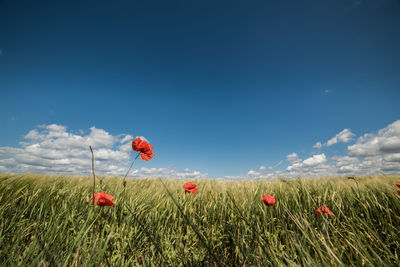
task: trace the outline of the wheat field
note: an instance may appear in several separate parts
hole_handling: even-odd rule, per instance
[[[168,179],[129,179],[124,196],[122,179],[114,177],[99,177],[96,182],[96,193],[102,190],[115,197],[115,207],[91,206],[93,178],[89,176],[76,177],[29,174],[1,174],[0,179],[0,266],[400,266],[400,197],[395,184],[400,182],[400,176],[361,176],[350,179],[345,177],[309,179],[280,179],[269,181],[229,181],[205,179],[178,180]],[[185,194],[182,185],[188,181],[196,183],[199,189],[196,194]],[[318,215],[314,211],[323,205],[327,205],[336,216]],[[260,199],[265,194],[273,195],[276,199],[275,206],[267,206]]]

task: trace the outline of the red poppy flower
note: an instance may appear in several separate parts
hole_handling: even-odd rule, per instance
[[[316,212],[317,215],[322,215],[323,212],[319,209],[317,209]]]
[[[321,211],[326,214],[330,215],[335,216],[329,209],[327,206],[321,206]]]
[[[400,188],[400,183],[397,183],[396,186]]]
[[[400,190],[399,191],[398,189],[397,194],[400,195]]]
[[[156,156],[156,154],[152,153],[153,146],[146,141],[141,139],[139,137],[135,139],[134,140],[132,143],[132,149],[135,151],[141,152],[140,157],[141,155],[142,160],[146,161],[150,160],[153,156]]]
[[[265,195],[261,197],[261,200],[267,205],[273,206],[274,205],[276,201],[274,197],[270,195]]]
[[[189,182],[183,185],[184,190],[185,188],[185,193],[189,193],[196,194],[198,190],[198,188],[195,183]]]
[[[105,193],[104,191],[101,191],[101,193],[96,193],[94,194],[94,198],[92,202],[92,206],[95,203],[100,206],[114,206],[115,204],[114,202],[113,204],[114,197]]]

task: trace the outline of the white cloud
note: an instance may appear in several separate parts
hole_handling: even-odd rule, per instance
[[[286,156],[286,160],[290,162],[291,163],[297,163],[301,161],[302,160],[298,157],[297,153],[294,152]]]
[[[19,147],[0,147],[0,172],[14,172],[61,173],[82,175],[91,173],[91,156],[88,146],[92,145],[95,155],[95,170],[98,175],[116,175],[123,176],[129,167],[130,161],[134,155],[131,145],[134,135],[121,134],[113,135],[102,129],[91,127],[89,133],[85,134],[80,130],[78,135],[68,131],[65,126],[53,124],[39,126],[26,134]],[[342,175],[377,174],[381,173],[394,174],[400,174],[400,119],[375,133],[368,133],[358,138],[355,144],[348,146],[347,154],[328,158],[324,153],[312,156],[303,160],[294,152],[286,156],[286,161],[282,160],[271,166],[261,166],[248,172],[244,175],[228,176],[222,178],[227,179],[237,180],[244,179],[270,179],[282,177],[296,177],[300,175],[308,177]],[[129,177],[168,177],[185,179],[209,177],[207,173],[202,173],[196,170],[185,169],[177,171],[174,167],[162,168],[148,168],[144,167],[139,169],[133,169]],[[315,146],[332,144],[336,142],[349,142],[353,135],[347,128],[323,145],[319,142]],[[277,168],[284,163],[289,165],[283,167]],[[281,171],[286,169],[286,173]]]
[[[400,153],[400,120],[397,120],[383,129],[379,130],[377,134],[368,133],[360,137],[354,145],[348,146],[348,155],[356,157],[366,157],[373,156],[381,154],[395,154]]]
[[[53,124],[49,125],[42,125],[30,131],[24,137],[24,142],[20,142],[21,147],[17,148],[11,147],[0,147],[0,172],[4,173],[6,172],[15,173],[24,172],[49,173],[60,173],[67,174],[86,175],[91,173],[91,154],[88,146],[91,145],[94,151],[95,163],[95,172],[99,175],[115,175],[120,176],[125,175],[130,163],[131,158],[134,156],[131,145],[133,139],[133,135],[122,134],[114,136],[102,129],[91,127],[89,134],[85,135],[83,131],[79,131],[80,134],[74,134],[68,131],[66,126]],[[173,168],[142,168],[139,170],[132,170],[129,177],[175,177],[180,178],[200,177],[205,177],[208,175],[197,171],[192,171],[186,168],[182,171],[178,171]]]
[[[316,172],[320,173],[323,170],[327,169],[328,166],[324,164],[327,160],[325,154],[318,154],[320,155],[315,155],[300,162],[293,163],[292,165],[288,166],[286,170],[289,172],[293,172],[291,173],[294,174],[294,172],[299,173],[312,173]]]
[[[314,148],[320,149],[322,147],[322,143],[321,142],[317,142],[313,147]]]
[[[393,153],[395,154],[390,154],[384,155],[384,160],[388,162],[399,162],[400,164],[400,153]]]
[[[305,160],[304,160],[302,164],[307,167],[313,167],[325,162],[326,162],[326,158],[325,154],[318,154],[320,155],[315,155]]]
[[[0,147],[0,164],[2,172],[24,172],[28,171],[42,173],[88,174],[91,170],[91,157],[89,145],[93,146],[95,158],[95,170],[97,174],[112,175],[121,175],[125,170],[130,158],[130,151],[126,151],[114,148],[114,143],[123,141],[129,143],[124,134],[119,137],[114,136],[101,129],[91,126],[89,135],[77,135],[67,131],[66,126],[52,124],[50,125],[42,125],[30,131],[24,138],[24,142],[20,142],[21,148]]]
[[[120,140],[120,143],[124,143],[129,141],[133,141],[133,136],[131,135],[125,135],[125,137]]]
[[[257,171],[253,170],[249,170],[247,173],[247,175],[241,176],[225,176],[224,179],[236,180],[247,179],[270,179],[274,177],[274,173],[270,172],[282,164],[283,160],[282,160],[277,163],[273,165],[268,167],[264,166],[260,166]]]
[[[348,146],[347,155],[337,156],[333,156],[329,160],[325,154],[314,155],[304,160],[300,159],[297,153],[294,152],[286,156],[286,160],[289,164],[286,168],[286,174],[279,171],[268,174],[270,179],[279,177],[279,175],[286,177],[296,177],[300,175],[307,177],[327,176],[350,175],[374,175],[383,173],[388,174],[400,174],[400,119],[375,133],[368,133],[358,138],[355,144]],[[329,146],[339,142],[348,143],[354,135],[350,130],[345,129],[324,144],[318,142],[312,147],[319,148],[322,146]],[[245,178],[259,179],[266,175],[260,169],[257,171],[250,170]]]
[[[223,178],[233,180],[252,179],[262,179],[267,180],[271,179],[275,177],[274,173],[268,173],[267,170],[268,168],[264,170],[255,171],[253,170],[248,171],[247,175],[243,176],[226,176]]]
[[[360,163],[360,162],[357,158],[346,156],[335,156],[331,159],[336,161],[336,165],[337,173],[341,174],[342,173],[350,173],[355,174],[357,170]]]
[[[260,173],[261,172],[257,172],[253,170],[249,170],[247,174],[249,176],[255,175],[259,175]]]
[[[313,148],[320,149],[324,146],[326,146],[328,147],[340,142],[345,143],[347,143],[353,139],[354,138],[352,137],[356,135],[349,130],[350,129],[345,129],[343,130],[330,139],[325,143],[324,144],[319,141],[314,145],[313,144]]]
[[[328,141],[326,144],[328,147],[334,144],[341,142],[346,143],[352,140],[352,137],[355,136],[349,129],[344,129],[334,137],[329,140]]]
[[[266,171],[267,169],[268,168],[264,166],[260,166],[259,169],[259,171]]]
[[[207,173],[202,173],[198,171],[194,171],[188,168],[183,169],[182,171],[178,171],[174,168],[173,167],[165,168],[146,168],[144,167],[139,170],[134,170],[130,175],[131,177],[140,178],[155,178],[159,177],[170,178],[184,179],[197,178],[207,178],[209,177]]]

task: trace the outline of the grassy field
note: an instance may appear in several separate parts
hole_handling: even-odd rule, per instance
[[[121,266],[125,265],[146,266],[297,266],[400,266],[400,199],[395,184],[400,182],[400,176],[381,176],[348,178],[331,178],[261,181],[239,181],[189,180],[196,183],[199,189],[197,194],[184,194],[183,180],[138,179],[127,181],[126,200],[124,205],[122,179],[102,176],[102,184],[96,183],[96,192],[102,190],[115,197],[115,207],[91,207],[88,198],[92,195],[92,177],[75,177],[26,175],[0,175],[0,266]],[[266,206],[260,199],[265,193],[276,197],[275,206]],[[318,215],[314,212],[323,205],[327,205],[336,216]]]

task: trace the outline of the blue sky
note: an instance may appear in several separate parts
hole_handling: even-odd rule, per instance
[[[45,139],[61,145],[66,136],[83,143],[81,150],[95,136],[114,140],[104,147],[104,173],[120,175],[105,166],[111,162],[120,169],[129,165],[128,151],[118,148],[126,135],[146,137],[152,145],[157,156],[148,162],[136,162],[137,175],[153,175],[187,177],[229,177],[264,178],[288,174],[310,176],[327,174],[400,173],[399,124],[394,122],[400,119],[400,1],[327,1],[158,1],[58,1],[54,2],[0,1],[0,155],[0,172],[36,171],[45,172],[74,172],[70,165],[82,163],[81,173],[85,171],[87,154],[74,159],[72,154],[54,153],[51,159],[40,156],[47,153]],[[347,133],[327,147],[327,142],[347,128]],[[74,151],[71,147],[53,145],[55,150]],[[25,138],[33,130],[42,137],[34,139]],[[298,159],[287,160],[291,153],[296,153]],[[321,148],[312,147],[321,141]],[[381,146],[374,147],[375,138]],[[370,135],[360,140],[365,133]],[[392,147],[387,149],[388,141]]]

